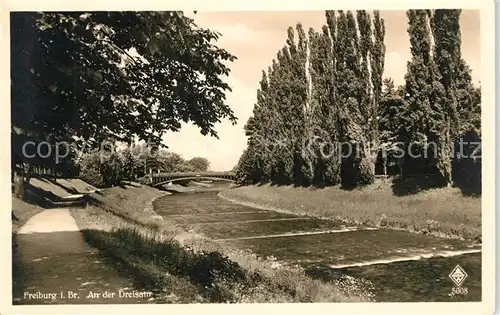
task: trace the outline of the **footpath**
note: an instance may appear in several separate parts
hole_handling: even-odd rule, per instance
[[[68,209],[59,208],[45,210],[32,217],[20,229],[15,237],[16,248],[15,253],[14,277],[16,284],[13,288],[13,304],[17,305],[38,304],[124,304],[155,303],[154,294],[135,287],[132,278],[115,268],[99,255],[98,251],[87,244],[84,239]]]

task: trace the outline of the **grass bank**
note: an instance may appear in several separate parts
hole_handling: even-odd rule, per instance
[[[133,226],[137,225],[146,226],[155,226],[157,221],[162,219],[153,210],[152,201],[157,198],[169,194],[146,186],[136,187],[128,185],[124,185],[106,189],[90,194],[87,199],[88,201],[84,211],[76,209],[71,212],[81,229],[94,229],[109,230],[116,227],[118,223]]]
[[[29,203],[12,195],[12,233],[17,233],[20,228],[32,217],[45,209],[37,205]]]
[[[375,184],[368,187],[349,191],[334,187],[320,189],[310,188],[298,188],[287,186],[277,187],[268,185],[256,186],[245,186],[224,191],[219,194],[224,199],[252,207],[339,220],[351,224],[359,224],[408,230],[412,232],[427,233],[443,237],[458,238],[476,242],[481,242],[481,198],[463,196],[459,190],[454,188],[442,188],[425,191],[418,194],[406,196],[395,196],[390,188],[381,184]]]
[[[73,209],[72,213],[87,241],[95,247],[121,265],[129,269],[142,286],[161,295],[170,302],[185,303],[198,302],[202,303],[301,302],[344,302],[371,301],[373,297],[369,282],[358,280],[347,276],[328,282],[312,279],[305,274],[304,270],[296,266],[284,266],[272,259],[262,259],[249,252],[224,247],[208,239],[184,231],[157,216],[151,205],[152,200],[165,194],[148,187],[126,187],[108,189],[92,196],[93,201],[84,209]]]

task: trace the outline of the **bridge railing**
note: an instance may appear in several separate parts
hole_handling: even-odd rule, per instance
[[[157,173],[153,173],[152,176],[156,177],[175,176],[194,176],[198,175],[203,176],[231,176],[235,175],[234,173],[230,172],[161,172]]]
[[[153,174],[151,178],[151,185],[157,185],[162,183],[184,179],[206,178],[221,179],[226,179],[234,180],[235,174],[231,172],[175,172],[171,173],[161,173]]]

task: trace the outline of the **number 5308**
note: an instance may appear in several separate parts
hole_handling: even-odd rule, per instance
[[[466,295],[468,292],[468,288],[460,287],[455,287],[452,289],[452,293],[456,295]]]

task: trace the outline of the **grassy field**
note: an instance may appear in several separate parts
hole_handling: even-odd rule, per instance
[[[298,302],[343,302],[370,301],[373,297],[370,290],[372,284],[346,276],[329,282],[313,279],[307,276],[304,270],[295,266],[284,266],[271,259],[262,259],[249,252],[225,247],[202,237],[181,230],[171,223],[157,217],[151,206],[151,201],[163,194],[157,190],[146,187],[137,188],[133,187],[122,188],[117,187],[92,195],[94,201],[85,209],[73,209],[72,213],[87,242],[100,249],[103,254],[114,259],[120,266],[128,269],[143,286],[153,291],[161,291],[170,302],[187,303],[206,303]]]
[[[332,187],[320,189],[308,188],[298,188],[287,186],[277,187],[268,185],[256,186],[245,186],[223,191],[219,195],[227,200],[250,206],[259,208],[327,218],[338,220],[351,224],[362,224],[376,226],[383,226],[422,233],[429,233],[443,237],[460,238],[477,242],[481,242],[481,199],[477,197],[467,197],[462,195],[458,189],[450,188],[438,188],[407,196],[395,196],[390,188],[383,184],[375,184],[366,188],[347,191],[336,187]]]

